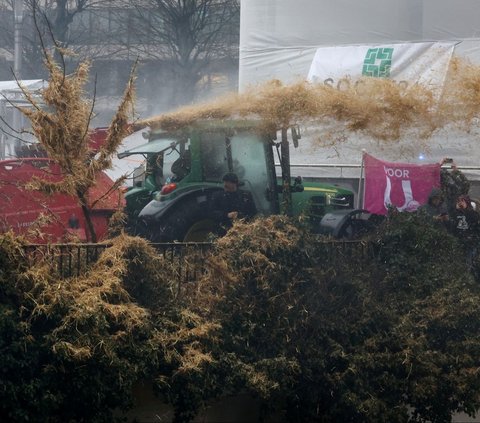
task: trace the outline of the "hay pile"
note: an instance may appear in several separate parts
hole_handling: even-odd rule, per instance
[[[338,140],[352,132],[359,131],[375,139],[385,141],[394,141],[407,134],[413,134],[422,140],[431,137],[434,132],[450,124],[461,125],[465,128],[471,126],[475,118],[480,116],[480,68],[460,59],[452,60],[443,94],[440,98],[428,88],[418,84],[407,86],[389,80],[374,78],[362,78],[356,81],[344,78],[341,90],[327,85],[309,83],[302,81],[287,86],[275,80],[258,87],[252,87],[243,94],[229,95],[212,102],[183,108],[175,112],[150,118],[139,122],[140,126],[149,126],[155,129],[176,130],[189,125],[198,120],[239,118],[244,119],[254,118],[262,120],[262,129],[266,131],[278,130],[299,124],[306,125],[321,125],[325,127],[323,134],[333,136]]]

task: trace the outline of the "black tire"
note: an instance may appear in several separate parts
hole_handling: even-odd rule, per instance
[[[195,222],[188,228],[183,238],[183,242],[207,242],[211,235],[217,233],[218,226],[214,220],[210,218],[206,218]]]
[[[365,216],[365,212],[359,209],[358,213],[354,213],[348,216],[338,233],[338,238],[343,239],[357,239],[363,236],[372,231],[375,227],[374,223],[368,220],[368,216]]]

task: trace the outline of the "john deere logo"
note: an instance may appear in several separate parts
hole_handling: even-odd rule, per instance
[[[390,75],[390,71],[392,63],[393,48],[370,48],[367,53],[364,62],[362,71],[362,75],[367,76],[388,78]]]

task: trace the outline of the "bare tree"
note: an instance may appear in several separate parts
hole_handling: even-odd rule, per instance
[[[129,49],[137,52],[143,60],[153,60],[166,67],[170,70],[170,80],[174,85],[176,90],[172,105],[189,103],[195,96],[199,81],[210,73],[212,62],[219,62],[227,58],[237,57],[238,48],[239,0],[133,0],[124,6],[130,8],[132,12],[127,22],[123,19],[123,24],[129,25],[123,29],[131,35],[127,41]]]
[[[94,7],[100,2],[89,0],[54,0],[44,3],[51,3],[50,9],[52,16],[50,17],[52,26],[52,32],[55,39],[63,46],[68,46],[70,42],[68,35],[68,30],[74,19],[75,15],[79,14],[90,8]],[[39,0],[29,0],[32,4],[32,8],[38,8],[39,4]]]
[[[73,67],[86,58],[92,59],[105,56],[105,46],[111,42],[108,30],[100,34],[102,28],[91,18],[109,9],[116,2],[112,0],[24,0],[24,16],[22,33],[23,61],[23,78],[35,78],[47,76],[42,65],[43,61],[42,42],[48,49],[53,46],[54,42],[61,47],[68,48],[77,54],[75,59],[72,55],[68,59]],[[13,32],[14,21],[13,16],[14,2],[20,0],[0,0],[0,41],[4,52],[14,55]],[[56,50],[53,50],[57,61],[60,59]],[[96,26],[98,31],[91,32],[91,26]]]
[[[37,17],[37,21],[41,21],[44,32],[41,36],[44,41],[49,37],[59,46],[63,48],[68,48],[76,54],[80,61],[86,58],[92,60],[110,55],[111,51],[109,47],[113,42],[108,26],[103,25],[103,17],[116,1],[112,0],[26,0],[29,4],[32,15]],[[55,60],[59,61],[58,50],[55,50]],[[78,63],[74,60],[74,66]]]

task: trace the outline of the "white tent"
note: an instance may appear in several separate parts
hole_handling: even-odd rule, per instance
[[[274,78],[287,82],[306,77],[317,48],[321,47],[358,44],[377,44],[428,41],[458,41],[457,53],[480,62],[480,2],[476,0],[326,0],[241,0],[241,6],[239,83],[242,90],[250,84],[255,84]]]
[[[344,0],[241,0],[239,85],[241,91],[247,87],[276,78],[288,84],[300,79],[307,79],[312,62],[319,48],[364,45],[381,45],[398,43],[441,42],[454,44],[453,55],[465,57],[475,63],[480,63],[480,0]],[[292,163],[360,164],[362,148],[386,160],[416,162],[421,159],[431,162],[447,157],[453,157],[459,165],[474,167],[480,165],[480,148],[477,140],[480,131],[474,129],[470,134],[445,131],[429,141],[428,151],[415,140],[407,140],[382,148],[375,141],[354,134],[344,145],[336,148],[319,148],[308,143],[308,135],[298,150],[292,153]],[[301,174],[319,173],[311,170]]]

